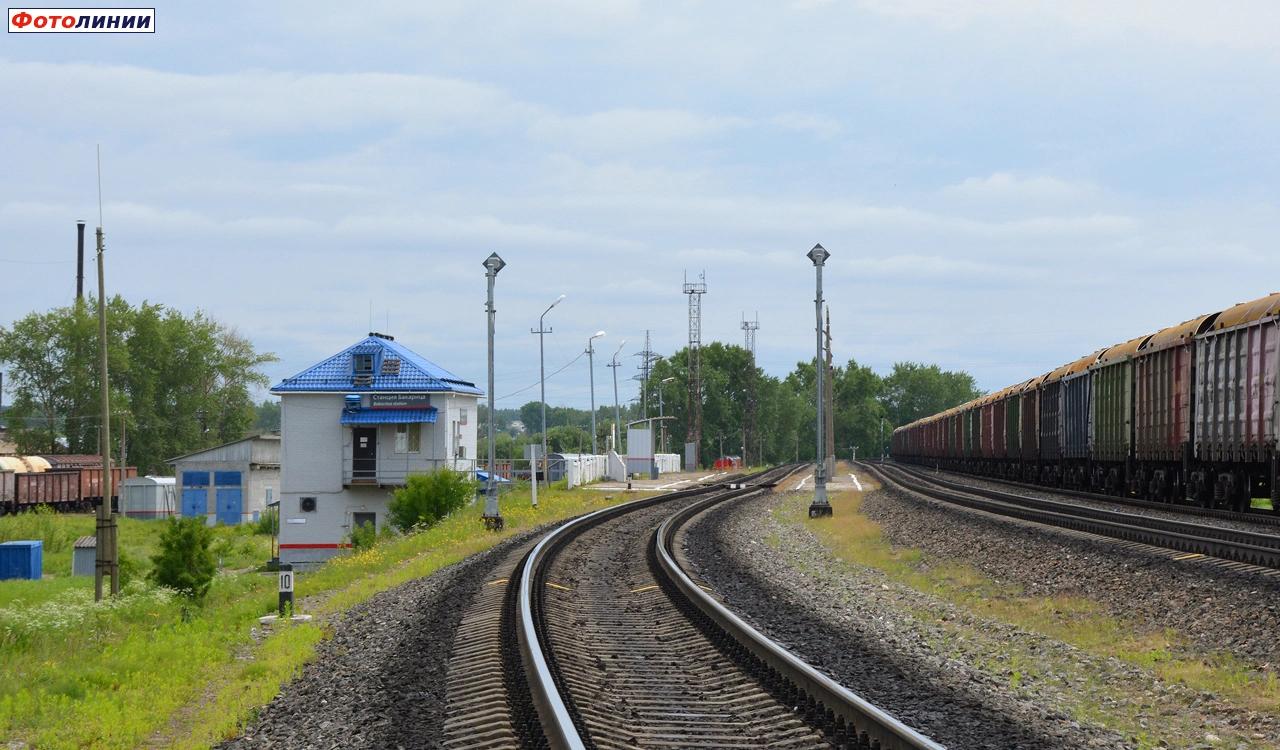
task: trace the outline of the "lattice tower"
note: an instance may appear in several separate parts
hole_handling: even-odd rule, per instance
[[[648,384],[654,366],[662,357],[651,349],[650,329],[646,329],[645,344],[643,351],[634,354],[641,359],[636,368],[640,371],[632,379],[640,383],[642,417],[647,419],[649,415],[648,408]]]

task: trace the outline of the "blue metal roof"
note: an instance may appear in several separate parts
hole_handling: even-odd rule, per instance
[[[424,358],[395,341],[377,336],[371,336],[292,377],[286,378],[271,389],[272,393],[305,392],[451,392],[479,395],[483,393],[473,382],[464,380]],[[374,354],[373,372],[368,377],[369,382],[357,385],[352,360],[354,354]],[[384,362],[399,361],[398,367],[386,368]]]
[[[425,409],[371,409],[343,410],[340,424],[347,425],[368,425],[414,423],[436,423],[438,412],[434,407]]]

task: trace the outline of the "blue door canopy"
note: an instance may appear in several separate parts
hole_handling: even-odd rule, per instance
[[[342,413],[341,421],[342,425],[368,425],[414,423],[436,423],[438,412],[433,406],[429,408],[409,409],[366,408],[346,410]]]

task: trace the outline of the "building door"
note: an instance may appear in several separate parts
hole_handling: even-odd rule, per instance
[[[217,510],[217,523],[231,525],[237,525],[242,521],[243,503],[241,472],[221,471],[215,473],[216,500]]]
[[[376,479],[377,458],[376,439],[377,432],[376,428],[353,428],[353,479]]]
[[[182,517],[206,517],[208,510],[208,488],[210,480],[210,472],[182,472]]]
[[[366,524],[372,526],[376,529],[376,513],[372,512],[353,512],[352,517],[352,529],[353,533],[357,529]]]

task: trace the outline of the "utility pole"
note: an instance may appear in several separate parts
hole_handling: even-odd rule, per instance
[[[101,413],[100,450],[102,460],[101,501],[97,509],[96,532],[95,600],[101,601],[104,591],[104,577],[110,576],[110,595],[119,594],[120,587],[117,550],[116,518],[111,509],[112,487],[112,473],[110,449],[110,418],[107,327],[105,299],[104,236],[102,227],[98,226],[96,232],[98,286],[99,362]]]
[[[594,347],[593,343],[594,339],[605,336],[605,331],[601,330],[589,338],[586,351],[589,360],[590,386],[591,418],[591,442],[593,455],[599,455],[598,447],[594,382],[594,370],[593,361]]]
[[[495,323],[496,309],[494,303],[494,292],[496,276],[507,264],[494,252],[481,264],[486,268],[487,294],[488,393],[487,428],[487,454],[488,458],[485,509],[483,519],[486,529],[501,530],[504,525],[504,520],[500,514],[495,473],[495,442],[494,423],[495,401],[495,366],[494,355]]]
[[[531,329],[531,333],[539,335],[540,373],[540,388],[542,431],[542,454],[543,474],[549,489],[549,475],[547,471],[547,438],[545,378],[544,334],[554,332],[544,326],[544,319],[547,314],[567,296],[562,293],[542,314],[539,319],[539,327],[535,330]],[[532,467],[533,474],[532,478],[535,484],[537,483],[537,469],[536,464]],[[536,499],[533,506],[537,507]]]
[[[658,393],[660,414],[659,413],[660,433],[660,452],[667,453],[666,442],[666,425],[663,404],[663,385],[676,379],[675,377],[667,377],[659,382],[657,392]]]
[[[608,366],[613,370],[613,380],[615,400],[615,443],[614,450],[625,457],[622,441],[622,425],[620,419],[620,412],[617,381],[617,368],[621,365],[618,360],[618,356],[626,342],[625,338],[620,344],[611,361]]]
[[[692,443],[692,459],[689,463],[695,470],[700,464],[700,445],[702,434],[702,388],[700,366],[701,328],[701,296],[706,293],[705,272],[700,272],[697,282],[689,282],[686,275],[682,293],[688,295],[688,347],[687,351],[688,387],[687,401],[688,429],[686,443]]]
[[[815,359],[817,412],[816,419],[816,431],[815,492],[814,499],[809,508],[810,518],[832,515],[832,509],[827,496],[825,448],[824,382],[823,371],[825,370],[823,354],[824,333],[823,316],[822,273],[825,262],[831,255],[820,244],[816,244],[807,255],[814,265],[816,272],[815,318],[816,322],[816,355]]]
[[[747,321],[744,312],[741,327],[744,332],[744,344],[749,356],[749,368],[747,380],[747,400],[744,418],[743,459],[745,465],[753,465],[749,459],[749,446],[757,428],[757,379],[756,341],[759,324],[757,311],[755,320]]]

